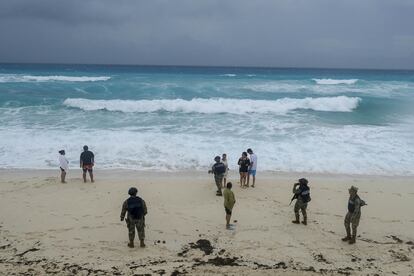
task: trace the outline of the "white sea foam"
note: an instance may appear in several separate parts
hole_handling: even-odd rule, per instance
[[[290,98],[285,98],[272,101],[268,100],[232,99],[216,98],[218,99],[205,99],[197,98],[190,100],[177,99],[171,100],[94,100],[79,98],[69,98],[65,100],[63,104],[69,107],[78,108],[86,111],[105,110],[110,111],[127,112],[146,113],[162,111],[172,112],[195,113],[202,113],[206,114],[221,113],[241,114],[250,113],[261,113],[259,114],[269,113],[284,114],[291,111],[302,109],[306,109],[318,111],[345,112],[351,112],[356,109],[361,99],[357,97],[338,96],[336,97],[304,98],[300,99]]]
[[[237,159],[244,149],[251,147],[259,155],[258,170],[303,172],[396,175],[413,175],[414,150],[412,137],[408,137],[405,131],[398,128],[370,126],[346,126],[337,128],[317,126],[303,126],[298,129],[299,135],[294,131],[285,134],[283,139],[275,141],[260,135],[239,136],[174,133],[167,133],[154,130],[148,131],[138,131],[122,129],[49,129],[41,130],[16,127],[0,128],[0,135],[2,142],[0,146],[0,168],[58,168],[57,159],[57,150],[65,149],[72,168],[76,168],[81,148],[85,143],[94,151],[97,168],[125,168],[141,170],[160,170],[164,171],[187,170],[206,170],[211,163],[214,156],[226,152],[229,158],[231,177],[237,177]],[[81,142],[78,137],[87,137]],[[30,144],[30,154],[27,154],[28,146]]]
[[[359,80],[357,79],[311,79],[314,80],[317,84],[322,85],[331,85],[346,84],[351,85],[349,84],[354,84]]]
[[[234,74],[222,74],[224,75],[220,75],[223,76],[230,77],[234,77],[238,75]]]
[[[85,76],[63,76],[59,75],[41,76],[28,75],[8,74],[0,74],[0,83],[15,82],[48,82],[52,81],[75,82],[87,82],[106,81],[112,78],[108,76],[99,76],[95,77]]]

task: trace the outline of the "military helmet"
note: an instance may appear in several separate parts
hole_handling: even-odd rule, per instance
[[[302,178],[298,180],[301,185],[307,185],[308,184],[308,180],[304,178]]]
[[[349,191],[353,191],[358,192],[358,188],[354,186],[351,186],[349,189]]]
[[[213,159],[217,162],[219,162],[221,160],[220,156],[217,156]]]
[[[138,192],[137,188],[133,187],[131,187],[128,192],[128,194],[132,196],[137,194]]]

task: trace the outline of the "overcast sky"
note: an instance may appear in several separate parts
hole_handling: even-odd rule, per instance
[[[261,66],[284,67],[385,68],[414,69],[414,0],[222,0],[63,0],[0,0],[0,62],[83,63],[108,64],[200,65]]]

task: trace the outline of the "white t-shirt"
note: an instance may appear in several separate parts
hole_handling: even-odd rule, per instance
[[[250,155],[250,162],[253,163],[253,164],[250,169],[252,170],[256,170],[257,168],[257,155],[253,153],[251,154]]]
[[[68,161],[65,157],[64,155],[59,155],[59,166],[66,171],[68,170],[68,166],[69,162]]]

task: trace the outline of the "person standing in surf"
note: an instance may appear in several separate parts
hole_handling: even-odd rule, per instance
[[[60,150],[59,153],[59,158],[58,156],[60,171],[61,169],[61,183],[66,183],[65,178],[68,170],[68,166],[69,162],[66,158],[65,155],[65,150]]]
[[[83,179],[85,183],[87,182],[86,177],[86,172],[88,172],[92,183],[94,182],[93,172],[94,160],[94,156],[93,152],[89,151],[87,146],[86,144],[83,148],[84,151],[81,153],[80,158],[80,167],[82,168],[83,172]]]
[[[250,161],[247,156],[247,152],[243,152],[241,157],[240,157],[238,161],[240,177],[240,186],[242,187],[246,187],[246,183],[247,179],[248,169],[250,165]]]

